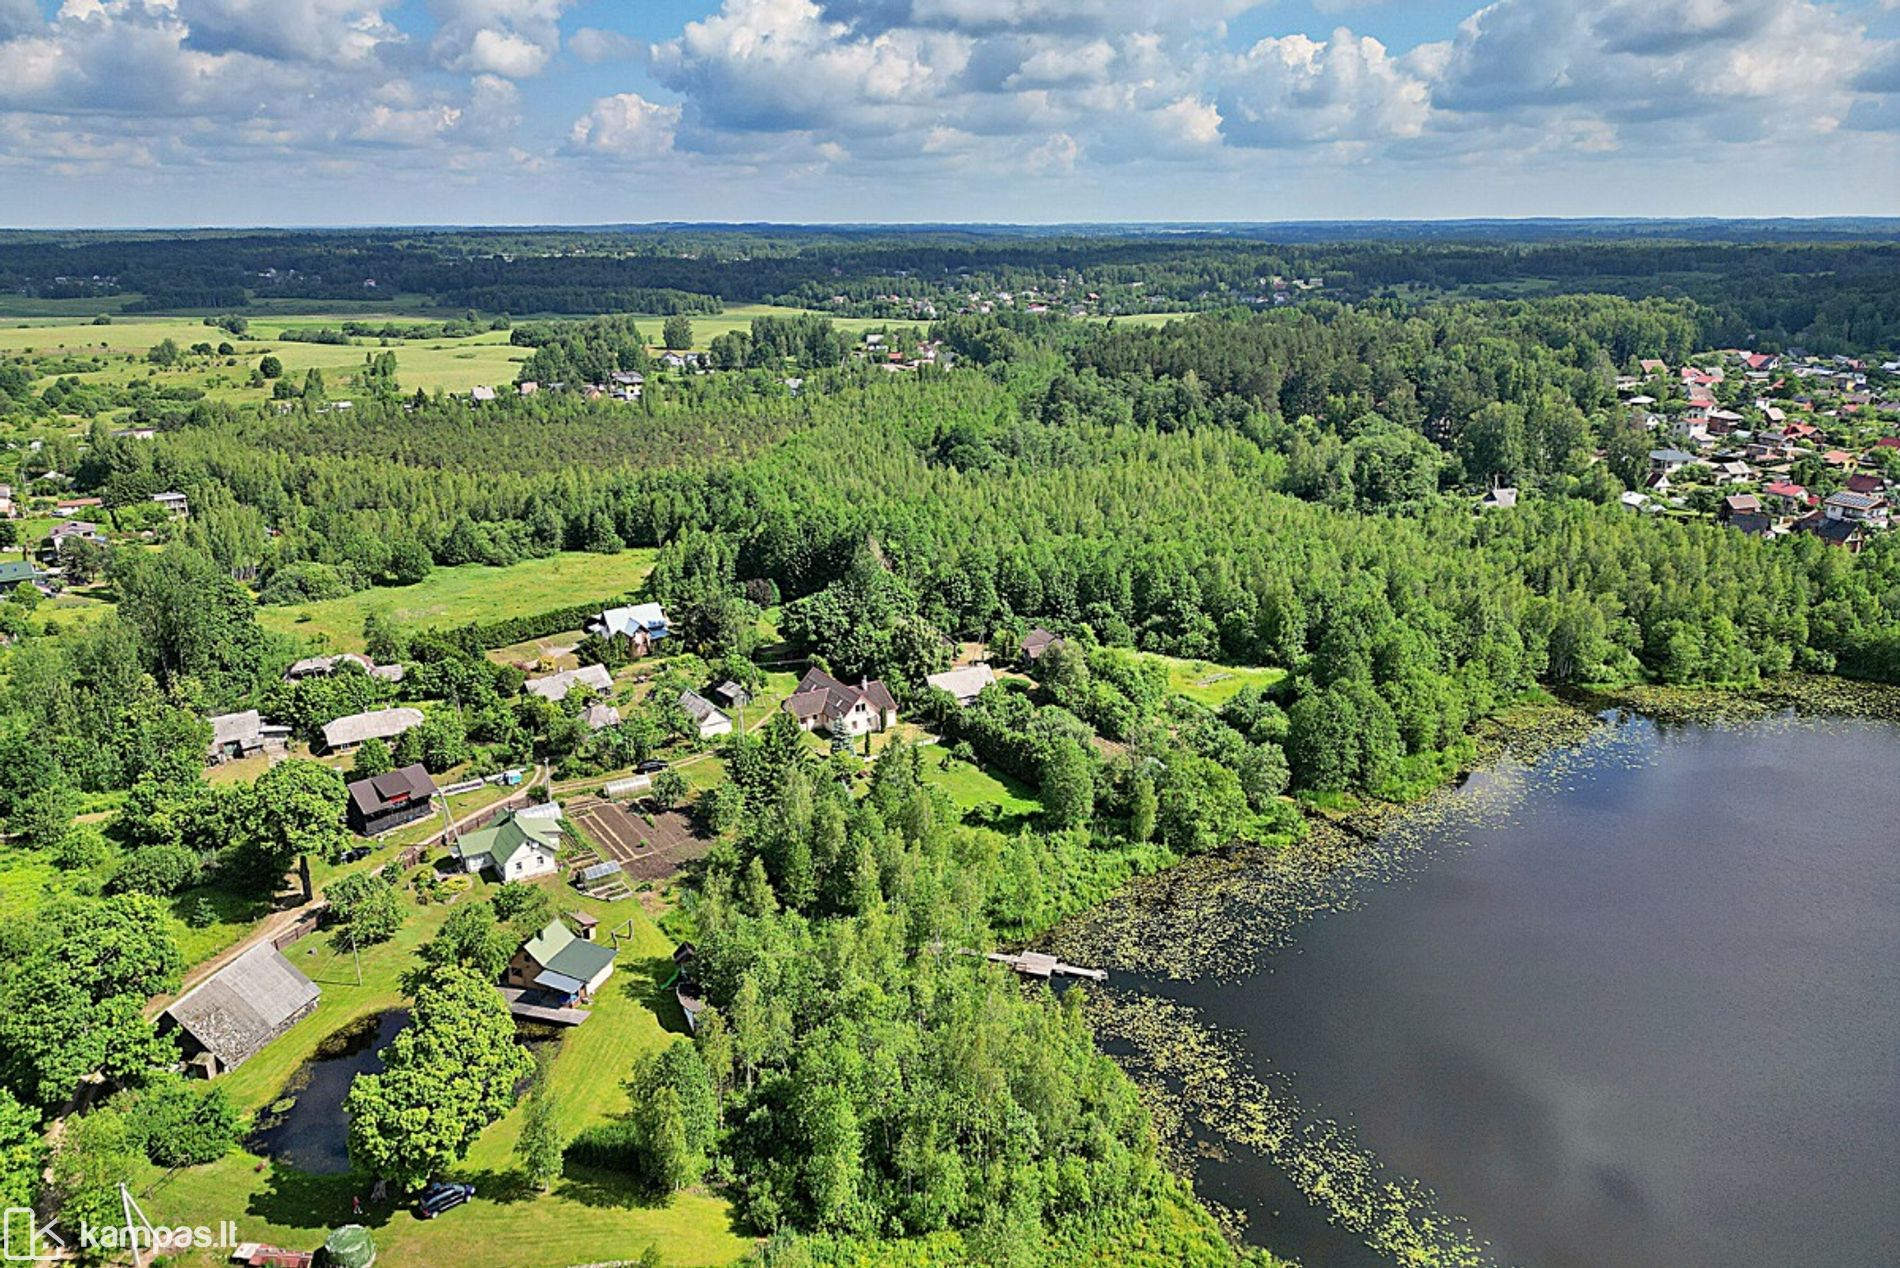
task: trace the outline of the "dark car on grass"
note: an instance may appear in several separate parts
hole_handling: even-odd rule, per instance
[[[470,1200],[475,1194],[474,1186],[466,1183],[437,1181],[424,1189],[418,1201],[418,1215],[424,1219],[432,1219]]]
[[[636,773],[647,774],[654,773],[668,769],[669,765],[668,761],[657,759],[648,759],[638,763],[635,767]]]

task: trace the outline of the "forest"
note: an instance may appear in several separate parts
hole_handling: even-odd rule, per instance
[[[1852,352],[1900,344],[1900,249],[1894,221],[1833,221],[1796,235],[1774,222],[1455,222],[1439,225],[1260,225],[1162,231],[945,227],[908,230],[661,226],[569,231],[233,232],[189,234],[11,233],[0,238],[0,290],[43,299],[118,299],[128,312],[233,311],[267,303],[326,300],[389,308],[421,302],[440,310],[501,315],[718,312],[723,304],[769,301],[845,315],[897,318],[948,316],[1008,294],[1004,307],[1037,302],[1096,315],[1270,304],[1295,279],[1348,302],[1606,293],[1697,304],[1704,346],[1763,343]]]
[[[1618,499],[1642,474],[1615,384],[1647,358],[1686,363],[1745,328],[1876,351],[1894,342],[1891,245],[1557,240],[1533,245],[955,238],[932,244],[843,235],[651,233],[609,262],[490,255],[483,234],[193,239],[163,275],[237,317],[265,266],[316,292],[369,271],[458,307],[551,312],[638,285],[644,312],[695,313],[722,298],[810,298],[820,263],[875,294],[900,255],[927,294],[1091,271],[1208,310],[1159,326],[1016,312],[945,312],[912,333],[949,353],[941,363],[892,373],[821,317],[762,318],[714,343],[706,373],[663,374],[632,317],[513,321],[524,380],[579,385],[638,370],[652,375],[638,401],[554,389],[484,401],[403,389],[400,345],[372,356],[345,412],[319,380],[252,407],[194,399],[151,411],[149,439],[79,420],[21,458],[23,476],[59,470],[108,517],[137,515],[165,489],[189,495],[190,518],[97,561],[115,608],[81,629],[34,627],[29,585],[0,605],[13,638],[0,682],[0,809],[9,849],[84,882],[0,934],[0,1186],[31,1194],[43,1120],[94,1070],[110,1085],[105,1117],[54,1150],[66,1202],[98,1201],[99,1155],[165,1158],[166,1142],[131,1131],[145,1106],[197,1125],[192,1160],[234,1144],[231,1106],[164,1073],[174,1056],[139,1008],[184,969],[162,906],[207,887],[260,900],[300,859],[342,852],[340,771],[297,758],[235,785],[205,779],[206,715],[259,707],[305,743],[335,717],[402,702],[424,707],[426,723],[356,755],[353,775],[416,761],[445,777],[538,762],[579,778],[696,742],[675,690],[724,677],[759,687],[762,635],[843,679],[880,678],[942,751],[893,741],[864,772],[851,752],[819,757],[786,714],[720,742],[717,786],[665,789],[715,840],[680,911],[709,1005],[694,1036],[631,1069],[634,1109],[565,1143],[566,1156],[666,1193],[712,1184],[777,1263],[857,1262],[905,1241],[921,1262],[1232,1262],[1234,1251],[1165,1170],[1142,1099],[1089,1035],[1080,994],[1026,990],[971,957],[1033,938],[1139,875],[1212,850],[1295,841],[1313,807],[1418,796],[1467,761],[1472,724],[1549,690],[1641,682],[1746,685],[1796,670],[1900,683],[1900,548],[1884,533],[1855,555],[1808,536],[1762,541],[1701,518],[1629,515]],[[590,608],[507,612],[456,630],[404,627],[374,615],[363,632],[371,660],[408,666],[399,683],[351,671],[287,683],[283,669],[309,647],[258,622],[273,607],[414,586],[436,570],[635,548],[656,552],[642,594],[666,605],[679,652],[645,705],[597,736],[578,722],[590,695],[542,701],[490,649],[574,627]],[[448,1143],[404,1140],[406,1111],[437,1103],[462,999],[488,1000],[499,934],[477,908],[421,952],[436,978],[411,990],[421,1022],[387,1075],[358,1083],[352,1151],[415,1183],[457,1163],[526,1073],[499,1013],[469,1023],[494,1060]],[[0,242],[0,279],[31,289],[57,258],[147,295],[152,239],[21,241]],[[1456,291],[1534,272],[1566,291],[1656,271],[1665,256],[1686,277],[1723,260],[1719,287],[1426,300],[1393,287]],[[1007,665],[1032,627],[1063,636],[1029,671],[962,706],[925,682],[971,640]],[[963,812],[925,776],[956,759],[1034,790],[1034,813]],[[1253,667],[1259,680],[1209,704],[1169,687],[1171,662]],[[1326,276],[1325,296],[1266,310],[1227,301],[1266,271]],[[397,901],[366,879],[333,892],[340,919],[373,928]],[[67,391],[15,377],[12,421],[43,427]],[[1478,512],[1476,495],[1505,481],[1535,493],[1506,512]],[[1828,255],[1829,282],[1775,296]],[[578,655],[620,667],[615,648],[583,639]]]

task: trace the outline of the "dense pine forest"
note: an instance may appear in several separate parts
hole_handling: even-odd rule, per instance
[[[694,942],[706,1004],[694,1037],[631,1069],[632,1111],[564,1141],[568,1163],[616,1173],[661,1196],[703,1185],[723,1195],[767,1262],[1230,1262],[1241,1256],[1161,1165],[1149,1111],[1089,1035],[1079,989],[1058,997],[979,963],[1188,854],[1298,840],[1312,806],[1416,797],[1467,762],[1473,723],[1555,688],[1643,682],[1745,685],[1797,670],[1900,683],[1900,547],[1885,533],[1854,554],[1807,534],[1766,541],[1694,515],[1631,515],[1619,500],[1649,473],[1617,382],[1745,340],[1877,354],[1900,341],[1893,244],[1593,237],[1429,242],[743,232],[635,234],[210,235],[182,240],[13,235],[0,244],[0,285],[45,297],[138,293],[146,304],[239,313],[259,298],[362,298],[364,280],[452,308],[541,316],[509,328],[533,391],[488,398],[404,388],[401,332],[375,329],[354,383],[284,380],[263,405],[141,397],[130,420],[51,368],[10,388],[24,477],[61,473],[106,516],[135,516],[168,489],[189,495],[190,517],[91,561],[115,607],[91,624],[47,631],[25,592],[8,599],[0,707],[0,820],[15,858],[76,878],[62,898],[0,924],[0,1178],[8,1205],[34,1200],[44,1123],[95,1070],[104,1094],[55,1149],[55,1204],[100,1202],[98,1177],[169,1162],[164,1142],[134,1130],[146,1108],[190,1121],[214,1160],[239,1134],[220,1091],[184,1084],[140,1006],[185,967],[164,915],[201,901],[262,902],[299,858],[341,855],[342,775],[298,758],[243,784],[205,780],[206,715],[260,708],[306,743],[335,717],[404,702],[429,719],[353,771],[418,761],[442,777],[541,763],[576,781],[696,742],[671,693],[722,678],[761,684],[764,645],[850,681],[881,679],[945,755],[895,740],[864,770],[851,752],[818,755],[786,714],[718,743],[722,781],[675,796],[714,842],[669,919]],[[680,664],[622,725],[589,734],[580,707],[522,695],[523,670],[485,653],[581,624],[552,602],[452,628],[404,627],[374,615],[363,632],[371,659],[410,667],[399,683],[350,672],[286,683],[285,666],[312,647],[259,621],[270,609],[414,587],[438,569],[651,549],[644,595],[668,609]],[[423,945],[415,1038],[375,1096],[423,1096],[436,1022],[524,927],[499,896]],[[607,310],[687,316],[758,298],[889,319],[887,339],[943,354],[898,373],[820,317],[764,318],[670,369],[634,320]],[[974,641],[1005,663],[1035,627],[1064,636],[1023,678],[959,704],[924,681]],[[456,1148],[359,1125],[351,1143],[389,1174],[432,1176],[512,1102],[503,1094]],[[959,809],[924,774],[955,757],[1034,791],[1035,810]],[[1380,1235],[1410,1263],[1473,1262],[1420,1211],[1398,1210]],[[1215,704],[1171,688],[1165,658],[1264,671]],[[1090,311],[972,310],[959,296],[1033,286]],[[339,888],[331,903],[346,922],[396,899]],[[1164,325],[1113,321],[1118,306],[1200,311]],[[1528,494],[1509,510],[1479,511],[1478,496],[1504,484]],[[1278,305],[1271,278],[1324,281]],[[582,640],[581,657],[623,668],[615,650]],[[642,380],[638,400],[580,388]]]

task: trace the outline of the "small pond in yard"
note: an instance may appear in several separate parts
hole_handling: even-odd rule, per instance
[[[307,1173],[334,1174],[349,1172],[348,1125],[343,1103],[357,1074],[378,1072],[383,1068],[380,1054],[410,1018],[407,1010],[393,1010],[367,1017],[327,1036],[319,1045],[316,1054],[297,1071],[273,1103],[260,1112],[255,1129],[245,1145],[251,1151]]]
[[[324,1038],[315,1055],[294,1074],[273,1103],[261,1111],[245,1147],[280,1164],[313,1174],[343,1174],[351,1170],[348,1152],[348,1121],[343,1106],[356,1076],[383,1070],[382,1053],[409,1020],[408,1010],[398,1009],[360,1019]],[[523,1022],[517,1026],[517,1038],[532,1054],[555,1047],[565,1031],[558,1027]]]

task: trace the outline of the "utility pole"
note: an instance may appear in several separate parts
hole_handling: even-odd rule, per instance
[[[132,1194],[127,1184],[121,1181],[119,1185],[128,1244],[132,1255],[132,1268],[145,1268],[148,1246],[155,1246],[156,1234],[150,1222]]]

